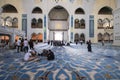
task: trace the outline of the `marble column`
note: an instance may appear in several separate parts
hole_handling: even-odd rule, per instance
[[[0,6],[0,27],[2,25],[1,16],[3,10]]]
[[[114,19],[114,36],[113,45],[115,45],[120,46],[120,8],[117,9],[113,11]]]

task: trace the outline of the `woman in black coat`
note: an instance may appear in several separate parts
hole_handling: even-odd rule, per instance
[[[92,52],[91,43],[90,39],[88,42],[87,40],[87,44],[88,52]]]

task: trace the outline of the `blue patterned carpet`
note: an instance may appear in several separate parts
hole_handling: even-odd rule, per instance
[[[51,49],[55,54],[55,60],[51,61],[46,60],[46,58],[42,57],[40,57],[40,60],[36,61],[25,62],[23,61],[23,57],[25,53],[21,52],[22,53],[16,53],[16,50],[11,50],[3,52],[0,52],[0,80],[120,80],[120,47],[107,46],[103,46],[94,44],[92,46],[92,51],[94,52],[88,52],[85,44],[83,45],[77,44],[79,45],[71,44],[71,46],[65,46],[61,47],[57,46],[52,46],[45,44],[38,44],[40,45],[36,45],[35,48],[37,51],[38,52],[42,52],[42,49]]]

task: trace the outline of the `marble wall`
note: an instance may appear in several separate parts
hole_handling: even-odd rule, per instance
[[[114,16],[114,45],[119,45],[120,47],[120,8],[117,9],[113,12]]]
[[[49,39],[49,28],[48,30],[49,24],[48,24],[49,22],[49,13],[54,7],[59,6],[63,7],[68,12],[69,16],[68,15],[68,20],[67,20],[69,24],[68,23],[69,27],[68,25],[69,28],[68,33],[68,39],[70,42],[73,38],[74,41],[74,34],[78,33],[79,34],[84,33],[85,35],[86,40],[87,40],[91,39],[92,41],[92,42],[96,43],[97,41],[97,36],[98,32],[104,33],[103,32],[97,29],[97,21],[101,16],[98,15],[98,12],[102,7],[107,6],[113,9],[114,11],[116,4],[114,4],[115,2],[115,0],[109,0],[111,1],[107,0],[57,0],[60,2],[56,2],[56,0],[48,0],[50,1],[46,0],[0,0],[0,7],[1,7],[9,3],[9,4],[13,5],[17,10],[19,12],[14,14],[12,13],[13,14],[5,13],[1,15],[4,17],[5,17],[9,16],[13,18],[13,17],[17,17],[18,19],[18,28],[22,30],[22,14],[27,14],[27,36],[29,40],[31,38],[31,34],[34,33],[39,34],[37,33],[42,33],[44,37],[44,29],[45,28],[41,29],[37,29],[31,28],[31,20],[34,18],[39,19],[40,17],[43,21],[43,22],[44,23],[44,19],[44,15],[46,15],[46,31],[47,35],[46,37],[47,39],[45,40]],[[89,17],[90,15],[94,15],[94,37],[89,37]],[[85,21],[85,29],[74,29],[74,20],[76,19],[84,19]],[[32,14],[32,10],[36,7],[38,7],[42,9],[42,14]],[[82,8],[84,10],[85,14],[75,14],[75,10],[78,8]],[[71,15],[73,15],[73,23],[71,23]],[[72,39],[71,37],[71,32],[73,35]],[[111,16],[107,16],[107,19],[108,18],[110,17],[111,19]],[[71,24],[73,24],[73,28],[72,29]],[[104,16],[105,19],[106,17],[106,16]],[[103,16],[101,17],[103,18]],[[44,24],[43,25],[44,28],[44,26]],[[66,23],[65,25],[67,25]]]

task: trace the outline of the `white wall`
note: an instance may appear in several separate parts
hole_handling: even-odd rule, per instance
[[[44,2],[39,2],[40,0],[36,1],[38,0],[0,0],[0,7],[8,3],[9,3],[15,6],[18,11],[18,14],[12,15],[14,14],[2,14],[3,17],[5,17],[9,15],[10,16],[14,17],[14,16],[18,17],[19,21],[18,19],[19,23],[18,21],[19,29],[23,28],[22,27],[22,14],[27,14],[27,19],[28,35],[27,35],[29,39],[31,38],[31,34],[34,32],[37,33],[41,33],[43,34],[44,29],[32,29],[31,26],[31,19],[34,18],[38,19],[39,18],[43,19],[43,24],[44,22],[44,16],[45,14],[47,18],[50,17],[48,15],[52,8],[58,5],[59,5],[65,8],[67,11],[69,15],[69,29],[68,32],[66,32],[68,39],[67,37],[67,41],[69,39],[70,42],[70,37],[71,25],[70,21],[71,17],[71,15],[73,15],[73,19],[77,19],[75,18],[81,19],[81,18],[85,19],[86,25],[85,23],[86,27],[86,28],[82,30],[77,30],[73,28],[73,32],[74,34],[78,32],[79,34],[81,33],[85,33],[86,40],[90,39],[89,36],[89,15],[94,15],[95,23],[94,21],[95,31],[94,29],[95,35],[94,33],[95,37],[91,39],[93,40],[91,41],[96,42],[97,42],[97,36],[95,36],[99,33],[97,32],[101,32],[97,29],[97,20],[102,16],[98,16],[98,12],[102,7],[107,6],[111,7],[114,11],[116,5],[114,1],[116,0],[76,0],[72,3],[68,1],[70,0],[59,0],[61,1],[57,3],[55,2],[53,1],[55,0],[41,0]],[[32,11],[36,6],[41,8],[43,11],[43,13],[41,14],[34,14],[36,15],[31,14]],[[85,11],[85,15],[75,15],[74,13],[77,8],[79,8],[79,7],[83,9]],[[47,33],[47,37],[49,40],[49,36],[48,34],[52,34],[53,33],[49,32],[48,28],[48,21],[49,23],[48,19],[47,20],[46,22],[47,26],[46,26],[48,33],[47,31],[48,35]],[[120,6],[120,0],[117,0],[117,6],[120,7],[119,4]],[[61,22],[63,24],[62,27],[63,29],[63,26],[67,26],[68,25],[67,23]],[[54,25],[52,21],[51,23],[53,29],[55,25],[55,23]],[[43,26],[44,28],[44,25]]]
[[[49,24],[49,29],[53,29],[51,30],[55,29],[53,30],[57,29],[62,30],[63,29],[67,30],[69,26],[67,22],[68,21],[50,21]]]
[[[117,1],[116,5],[117,3],[117,8],[120,8],[120,0],[115,0]]]
[[[120,47],[120,8],[118,9],[117,9],[113,12],[114,14],[114,45],[119,45]]]

